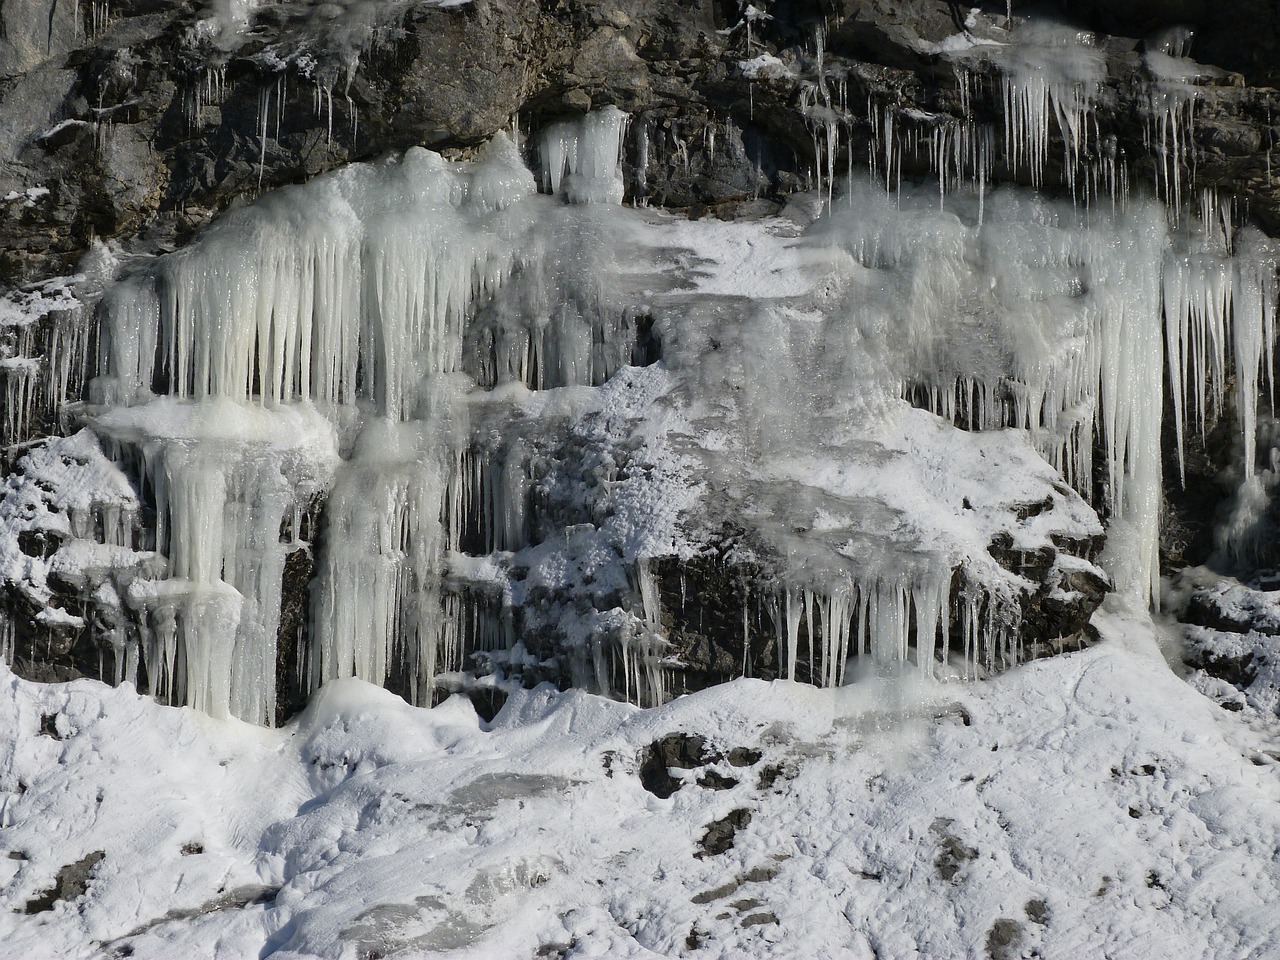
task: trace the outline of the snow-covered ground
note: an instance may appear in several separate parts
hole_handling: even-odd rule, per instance
[[[1166,958],[1275,956],[1280,924],[1280,744],[1258,718],[1222,709],[1175,675],[1160,652],[1173,641],[1115,599],[1094,618],[1103,640],[1087,651],[1034,663],[980,684],[866,677],[836,690],[742,680],[646,711],[581,692],[540,688],[514,695],[490,725],[460,696],[426,711],[355,679],[332,682],[299,719],[279,731],[213,719],[88,681],[48,686],[26,683],[0,667],[0,942],[9,957],[610,957],[955,957]],[[676,731],[705,736],[710,764],[674,774],[684,782],[667,800],[647,791],[638,773],[650,743]],[[61,869],[81,861],[89,868],[86,885],[63,873],[62,900],[39,914],[23,911],[57,885]]]

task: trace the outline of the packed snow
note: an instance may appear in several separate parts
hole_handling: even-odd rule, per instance
[[[0,668],[0,718],[9,731],[0,768],[0,937],[14,956],[166,958],[432,956],[699,957],[1267,957],[1274,951],[1280,890],[1280,772],[1274,741],[1206,699],[1171,672],[1146,614],[1115,605],[1095,621],[1104,639],[1089,651],[1038,662],[979,685],[873,674],[839,690],[742,680],[648,710],[549,686],[515,693],[490,724],[461,696],[424,711],[357,679],[329,683],[300,717],[279,731],[220,721],[88,681],[46,686],[25,683]],[[647,792],[639,775],[649,743],[678,731],[707,738],[707,763],[671,773],[680,787],[668,800]],[[40,911],[64,866],[88,862],[86,881]]]

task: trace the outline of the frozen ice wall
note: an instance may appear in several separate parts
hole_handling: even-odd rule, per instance
[[[170,576],[133,598],[146,612],[149,675],[155,689],[210,711],[270,721],[275,703],[275,649],[287,520],[316,494],[335,489],[328,508],[330,535],[321,551],[312,681],[354,674],[382,682],[390,649],[426,631],[404,627],[410,605],[430,621],[430,582],[438,554],[426,545],[438,522],[450,474],[439,462],[447,392],[438,384],[461,366],[463,325],[475,302],[495,290],[515,265],[515,243],[504,231],[503,211],[535,188],[509,141],[499,137],[475,165],[453,165],[422,149],[376,165],[358,165],[300,188],[282,191],[222,220],[195,244],[115,286],[102,305],[101,374],[92,385],[91,423],[134,458],[155,495]]]
[[[670,646],[656,562],[699,553],[689,529],[741,528],[731,556],[768,573],[758,610],[742,609],[743,654],[760,623],[775,632],[779,676],[843,683],[853,656],[930,671],[957,649],[969,675],[1018,660],[1021,604],[1035,586],[996,559],[993,543],[1023,557],[1056,550],[1064,536],[1087,542],[1102,529],[1083,499],[1098,493],[1110,521],[1109,569],[1119,588],[1146,600],[1156,595],[1162,419],[1167,389],[1180,439],[1221,408],[1234,375],[1246,467],[1232,549],[1246,550],[1269,476],[1256,474],[1259,391],[1271,376],[1278,251],[1210,195],[1190,214],[1113,188],[1111,204],[1080,203],[986,182],[998,162],[1039,184],[1056,128],[1068,171],[1097,161],[1089,114],[1102,69],[1091,37],[1027,25],[1010,44],[961,51],[996,64],[1006,121],[1003,139],[974,125],[937,128],[933,144],[942,190],[896,184],[894,117],[882,113],[883,169],[831,189],[846,91],[818,84],[809,118],[823,124],[827,178],[816,224],[694,224],[620,207],[626,115],[613,108],[551,124],[532,140],[543,191],[514,144],[501,135],[465,164],[419,148],[274,192],[219,219],[192,244],[119,279],[99,306],[98,373],[80,415],[155,505],[163,571],[130,580],[123,599],[138,621],[137,655],[157,696],[265,724],[275,716],[282,579],[289,555],[301,550],[314,562],[308,642],[292,669],[308,687],[354,675],[429,703],[439,680],[464,685],[463,669],[559,677],[646,703],[667,697]],[[1049,587],[1065,595],[1072,570],[1059,567]],[[323,502],[316,534],[300,518]],[[1094,571],[1084,553],[1062,563]]]
[[[945,417],[979,430],[1013,426],[1027,431],[1042,455],[1087,497],[1093,487],[1095,439],[1105,450],[1109,512],[1137,523],[1142,546],[1134,564],[1117,565],[1116,578],[1141,593],[1154,595],[1157,574],[1154,554],[1161,480],[1159,437],[1164,370],[1161,277],[1169,233],[1162,204],[1135,201],[1116,214],[1085,210],[1018,190],[1000,189],[980,200],[975,194],[955,195],[944,213],[927,191],[905,189],[890,197],[876,186],[855,182],[821,229],[821,236],[845,249],[875,279],[853,305],[855,324],[882,343],[905,394]]]
[[[588,214],[577,216],[534,196],[535,181],[510,141],[499,135],[473,163],[451,163],[422,148],[279,191],[218,221],[191,246],[117,282],[102,300],[98,366],[85,417],[144,479],[159,513],[159,547],[169,558],[168,579],[135,586],[130,600],[142,613],[147,672],[156,693],[210,712],[270,723],[275,707],[276,636],[284,558],[292,548],[314,549],[317,568],[310,653],[299,666],[311,685],[352,674],[379,683],[400,675],[411,698],[430,699],[438,652],[445,634],[439,584],[444,554],[460,540],[463,504],[478,501],[463,471],[470,369],[486,388],[512,380],[534,387],[600,383],[632,358],[629,316],[606,306]],[[612,109],[582,119],[570,135],[564,184],[571,199],[587,202],[617,201],[619,143],[626,116]],[[315,544],[295,544],[298,510],[325,494],[325,530]]]
[[[1252,228],[1237,231],[1231,206],[1206,192],[1197,211],[1172,224],[1163,203],[1134,197],[1116,208],[1089,208],[1003,188],[981,197],[956,193],[943,213],[928,192],[904,188],[891,198],[876,187],[855,182],[822,231],[880,278],[858,307],[863,327],[893,317],[883,330],[907,396],[949,419],[980,430],[1012,426],[1028,431],[1038,450],[1086,497],[1095,486],[1095,465],[1105,469],[1105,507],[1123,528],[1132,525],[1131,551],[1112,565],[1116,580],[1154,598],[1158,573],[1155,553],[1162,475],[1160,440],[1164,392],[1168,383],[1181,471],[1183,437],[1190,429],[1200,432],[1223,407],[1229,378],[1233,376],[1246,479],[1254,471],[1260,387],[1272,377],[1279,255],[1275,243]]]

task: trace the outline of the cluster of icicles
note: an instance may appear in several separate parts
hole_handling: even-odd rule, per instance
[[[1143,162],[1122,156],[1113,137],[1101,135],[1094,111],[1107,79],[1107,59],[1091,33],[1045,20],[1013,20],[998,41],[981,41],[967,33],[952,39],[963,42],[932,45],[953,67],[959,93],[960,117],[931,113],[872,96],[856,108],[850,101],[848,77],[832,71],[824,56],[825,38],[820,30],[816,39],[816,77],[802,80],[801,107],[813,135],[814,182],[831,187],[843,152],[853,174],[852,132],[870,126],[866,155],[871,169],[890,190],[902,185],[904,164],[934,171],[941,203],[948,192],[976,187],[981,196],[999,164],[1015,178],[1027,177],[1038,190],[1050,165],[1052,135],[1056,132],[1063,149],[1060,166],[1063,182],[1073,198],[1089,204],[1107,197],[1113,207],[1128,195],[1130,162]],[[1144,141],[1159,196],[1177,210],[1183,207],[1194,162],[1192,140],[1202,69],[1186,58],[1186,35],[1177,33],[1148,42],[1140,82],[1145,90]],[[980,121],[973,106],[980,93],[990,94],[1004,116],[1000,126]]]
[[[523,286],[525,315],[503,310],[498,291],[514,272],[537,273],[536,213],[525,209],[537,185],[511,140],[499,135],[476,162],[458,165],[420,148],[377,165],[356,165],[300,188],[284,189],[217,223],[195,244],[112,286],[100,306],[99,375],[90,383],[86,416],[117,460],[128,463],[152,490],[158,511],[158,548],[170,558],[167,580],[135,582],[127,601],[142,615],[142,658],[154,693],[208,712],[270,724],[275,711],[277,645],[284,567],[311,499],[324,494],[326,530],[313,603],[312,651],[299,666],[312,689],[330,678],[354,675],[381,684],[393,670],[406,676],[409,696],[428,703],[440,651],[457,667],[459,625],[441,613],[440,578],[444,554],[458,545],[461,525],[480,473],[464,469],[464,338],[476,303],[488,302],[494,325],[481,366],[490,383],[516,379],[530,386],[599,383],[631,358],[624,330],[600,334],[599,322],[550,303],[557,291],[544,289],[540,306]],[[618,158],[625,115],[609,109],[544,135],[542,169],[579,201],[618,199],[621,190]],[[502,543],[518,547],[514,531]]]
[[[301,666],[308,686],[351,674],[381,684],[394,669],[409,677],[409,696],[425,703],[441,665],[457,666],[469,636],[511,643],[505,631],[468,627],[441,591],[443,559],[460,541],[463,516],[487,503],[490,549],[522,546],[521,479],[463,463],[467,349],[478,304],[498,304],[513,275],[534,270],[539,253],[525,212],[538,185],[509,141],[499,137],[479,162],[453,165],[422,149],[275,193],[210,229],[198,243],[113,286],[101,308],[99,376],[91,386],[90,422],[120,460],[131,460],[154,492],[170,574],[131,595],[145,622],[143,656],[154,691],[210,712],[272,722],[282,572],[308,498],[326,495],[326,548],[318,558],[310,655]],[[1067,166],[1110,186],[1111,210],[1052,203],[1009,190],[986,196],[998,138],[974,126],[937,126],[931,139],[946,211],[905,191],[850,187],[844,216],[834,202],[829,236],[864,267],[905,275],[912,302],[892,304],[904,381],[940,415],[983,429],[1014,425],[1030,431],[1044,455],[1083,493],[1091,490],[1095,436],[1105,452],[1112,526],[1133,552],[1112,559],[1119,585],[1145,597],[1154,594],[1161,482],[1160,431],[1167,368],[1180,437],[1222,405],[1228,368],[1235,368],[1249,466],[1259,380],[1270,376],[1276,304],[1276,250],[1254,231],[1237,231],[1211,195],[1184,228],[1171,228],[1164,204],[1129,199],[1122,170],[1083,156],[1099,62],[1089,48],[1005,63],[1006,164],[1042,175],[1052,121],[1067,144]],[[951,570],[915,581],[808,588],[785,583],[771,602],[784,676],[794,677],[803,647],[820,682],[840,683],[848,655],[862,650],[929,669],[952,620]],[[476,380],[546,385],[598,384],[627,361],[626,329],[580,312],[568,314],[550,294],[532,315],[498,308]],[[623,195],[619,158],[626,117],[610,109],[547,129],[538,144],[544,189],[581,203],[617,203]],[[637,579],[647,626],[626,649],[624,695],[650,703],[663,698],[656,585],[643,563]],[[1152,104],[1168,199],[1180,198],[1191,86],[1167,79]],[[995,315],[1006,367],[957,366],[955,343],[937,340],[938,317]],[[959,615],[967,658],[990,661],[1009,625],[975,602]],[[822,82],[811,106],[823,124],[831,180],[843,99]],[[903,141],[885,112],[878,177],[896,187]],[[975,184],[977,192],[946,196],[952,180]],[[583,664],[579,672],[601,679],[610,671]]]
[[[863,264],[918,275],[922,282],[903,286],[917,302],[900,312],[916,346],[931,339],[932,319],[971,311],[974,289],[940,280],[978,270],[999,285],[991,308],[1007,328],[1012,369],[984,376],[976,357],[966,370],[937,369],[935,358],[956,345],[932,343],[932,356],[917,356],[905,375],[904,396],[972,430],[1017,426],[1030,431],[1042,453],[1086,499],[1091,495],[1095,435],[1106,452],[1108,510],[1119,528],[1132,525],[1127,556],[1111,563],[1118,582],[1156,597],[1161,468],[1159,438],[1167,368],[1181,475],[1184,437],[1192,427],[1202,432],[1222,408],[1228,372],[1236,374],[1243,479],[1235,514],[1219,534],[1219,548],[1228,558],[1243,562],[1259,553],[1267,497],[1257,461],[1258,384],[1272,385],[1278,246],[1253,228],[1238,229],[1235,205],[1210,190],[1190,197],[1195,115],[1205,69],[1188,59],[1191,33],[1177,28],[1148,39],[1141,67],[1146,100],[1142,126],[1159,204],[1130,194],[1130,163],[1100,131],[1094,113],[1107,79],[1107,61],[1093,34],[1051,21],[1008,18],[998,41],[982,41],[967,32],[932,50],[952,63],[960,95],[961,119],[869,100],[860,114],[849,102],[847,79],[827,68],[821,31],[816,38],[816,78],[802,83],[802,105],[814,138],[815,182],[833,184],[837,155],[844,151],[854,183],[852,129],[870,124],[869,167],[884,191],[852,190],[848,201],[853,226],[839,238]],[[1046,176],[1053,132],[1063,147],[1060,167],[1071,205],[999,197],[1004,210],[987,209],[988,187],[998,166],[1040,188]],[[932,170],[938,181],[931,218],[925,194],[903,183],[903,162]],[[1003,129],[978,121],[972,105],[981,89],[992,86],[1003,115]],[[1066,323],[1069,337],[1050,332]]]

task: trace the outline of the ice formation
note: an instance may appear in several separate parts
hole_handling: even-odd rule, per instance
[[[574,120],[563,120],[550,125],[540,134],[539,151],[544,187],[552,193],[562,194],[573,203],[620,203],[624,195],[624,186],[619,157],[628,119],[627,115],[615,107],[608,107]]]
[[[1130,194],[1124,164],[1099,136],[1091,114],[1105,74],[1093,37],[1050,25],[1021,22],[1001,40],[947,44],[966,114],[958,121],[870,102],[872,176],[850,172],[837,193],[836,158],[853,124],[846,82],[827,75],[821,33],[802,107],[814,134],[817,223],[797,238],[791,224],[698,226],[620,209],[628,116],[613,107],[551,123],[532,139],[538,177],[504,135],[466,164],[420,149],[274,192],[220,219],[188,247],[123,276],[101,300],[96,375],[79,416],[155,503],[162,574],[130,580],[124,597],[138,619],[138,655],[156,695],[263,723],[274,719],[283,568],[299,550],[315,563],[307,644],[289,667],[308,689],[345,676],[389,684],[419,703],[474,664],[496,675],[558,669],[575,683],[649,704],[669,697],[671,603],[656,572],[660,558],[695,556],[689,525],[742,524],[751,532],[718,562],[756,564],[768,585],[742,594],[743,664],[754,633],[772,632],[781,676],[839,685],[856,655],[931,672],[954,651],[968,674],[1017,661],[1020,603],[1033,585],[993,559],[993,543],[1025,557],[1102,531],[1084,500],[1099,495],[1111,523],[1107,565],[1119,589],[1148,601],[1157,595],[1162,410],[1167,388],[1179,444],[1221,410],[1234,375],[1245,471],[1224,551],[1252,550],[1272,473],[1257,470],[1260,387],[1271,384],[1280,252],[1213,195],[1183,211],[1195,67],[1151,48],[1151,140],[1160,200]],[[1039,186],[1056,134],[1068,200],[989,183],[997,164]],[[998,86],[1004,135],[969,115],[978,83]],[[902,183],[903,155],[927,158],[937,190]],[[1084,554],[1059,559],[1051,587],[1066,595],[1072,566],[1094,570]],[[1034,502],[1034,521],[1007,519]]]
[[[276,645],[283,566],[300,510],[325,493],[327,525],[317,551],[313,646],[302,668],[311,684],[351,675],[382,683],[393,670],[410,673],[410,697],[429,699],[437,651],[448,644],[439,588],[443,557],[461,538],[462,498],[476,498],[461,472],[466,426],[466,367],[489,386],[513,379],[535,386],[599,383],[631,359],[627,317],[594,311],[589,281],[573,282],[544,263],[551,253],[534,232],[543,207],[528,198],[536,184],[509,140],[498,137],[475,164],[451,164],[423,149],[377,165],[357,165],[303,187],[277,192],[208,229],[196,244],[114,284],[101,303],[98,369],[83,416],[145,483],[157,505],[159,548],[170,558],[167,579],[133,585],[129,600],[141,612],[144,660],[154,692],[214,713],[270,723],[274,712]],[[606,200],[620,187],[617,170],[623,114],[605,110],[568,134],[565,187],[572,200]],[[519,303],[506,303],[497,293],[515,273],[525,278]],[[467,322],[478,315],[485,342],[467,341]],[[501,543],[515,544],[510,523]]]

